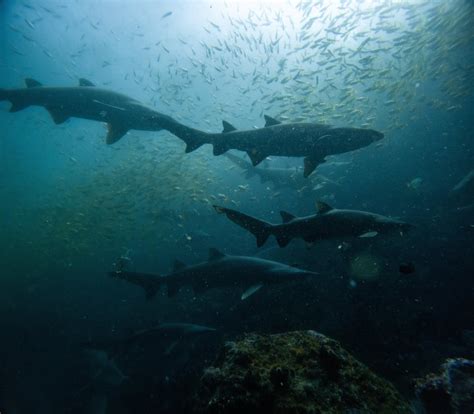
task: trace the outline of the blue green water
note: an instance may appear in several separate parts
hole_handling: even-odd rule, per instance
[[[220,343],[244,332],[278,332],[311,328],[342,341],[343,346],[413,399],[411,380],[434,370],[447,357],[473,358],[474,302],[473,284],[474,186],[472,180],[453,190],[474,168],[472,133],[474,68],[473,57],[473,7],[471,1],[283,1],[279,2],[185,1],[0,1],[0,88],[24,88],[24,78],[34,78],[46,86],[76,86],[82,77],[98,86],[129,95],[188,126],[210,132],[221,132],[223,119],[241,130],[264,126],[264,113],[285,122],[315,122],[380,130],[386,135],[382,141],[357,151],[330,157],[303,183],[290,177],[302,173],[302,158],[269,157],[259,167],[289,168],[289,185],[281,186],[249,177],[225,156],[214,156],[208,144],[187,155],[182,141],[166,131],[152,132],[131,131],[114,145],[105,145],[106,130],[102,123],[75,118],[56,126],[44,108],[33,107],[9,114],[9,102],[0,102],[0,412],[5,413],[83,413],[91,379],[80,344],[96,338],[116,338],[166,322],[190,322],[217,328],[221,336],[200,340],[173,353],[149,350],[121,355],[114,361],[128,380],[106,392],[109,412],[178,412],[184,373],[198,371],[211,362]],[[264,257],[321,273],[321,282],[264,288],[243,302],[237,289],[214,289],[198,296],[188,286],[172,299],[164,291],[148,302],[140,288],[107,277],[117,258],[126,254],[134,271],[167,274],[175,258],[191,264],[206,260],[211,246],[230,254]],[[300,239],[281,250],[273,241],[258,249],[253,236],[213,211],[212,204],[224,205],[273,222],[280,222],[280,209],[299,215],[315,214],[317,199],[339,208],[364,210],[399,218],[417,226],[409,234],[316,243],[310,250]],[[405,274],[398,269],[402,263],[413,263],[416,272]],[[246,153],[231,152],[248,161]]]

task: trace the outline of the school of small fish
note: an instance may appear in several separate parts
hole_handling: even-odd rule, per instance
[[[27,49],[33,44],[46,62],[55,62],[73,82],[86,75],[80,61],[93,59],[97,40],[113,49],[119,41],[141,46],[131,58],[135,63],[132,72],[122,72],[119,59],[113,55],[101,57],[102,77],[97,84],[108,85],[109,73],[119,73],[123,84],[131,84],[134,95],[166,113],[168,108],[175,108],[175,119],[215,132],[222,121],[232,115],[253,126],[266,114],[291,122],[308,121],[380,129],[389,135],[424,117],[422,108],[431,107],[448,111],[458,111],[460,99],[473,95],[474,65],[460,56],[471,53],[474,40],[473,21],[470,5],[466,2],[425,1],[413,2],[373,2],[372,7],[363,7],[360,1],[303,0],[290,3],[292,13],[283,13],[281,8],[256,3],[250,10],[224,1],[206,23],[195,28],[186,37],[178,33],[160,36],[144,32],[138,24],[121,31],[89,15],[77,23],[85,30],[65,56],[36,38],[34,33],[49,26],[61,28],[61,33],[71,29],[60,25],[68,9],[67,3],[54,7],[37,3],[20,2],[22,13],[15,16],[15,23],[7,23],[7,47],[22,63],[22,71],[9,61],[1,65],[22,76],[29,60]],[[122,151],[129,154],[112,161],[101,154],[91,170],[85,173],[79,158],[69,151],[64,153],[65,163],[72,170],[86,175],[76,187],[59,177],[55,188],[40,201],[46,207],[40,211],[16,210],[14,223],[21,223],[10,230],[16,242],[6,248],[15,251],[19,245],[30,245],[36,263],[47,263],[54,257],[68,265],[86,252],[92,256],[109,242],[110,252],[124,247],[116,241],[134,233],[157,244],[190,241],[185,216],[198,214],[217,201],[228,201],[237,206],[241,196],[249,193],[246,181],[224,186],[216,169],[209,166],[209,158],[200,154],[187,157],[168,142],[147,141],[146,152],[140,140],[120,144]],[[181,11],[160,9],[155,19],[170,32]],[[326,180],[308,182],[306,191],[323,190]],[[236,167],[224,160],[218,163],[220,171],[230,171]],[[37,235],[28,234],[31,220],[39,220]],[[268,199],[277,198],[280,193],[267,186]],[[422,181],[416,179],[406,185],[417,189]],[[175,222],[182,227],[182,235],[175,231]],[[57,194],[63,194],[59,204]]]

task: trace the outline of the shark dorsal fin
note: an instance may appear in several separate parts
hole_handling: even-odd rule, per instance
[[[283,223],[287,223],[296,218],[295,217],[295,216],[290,213],[289,213],[285,211],[280,211],[280,214],[282,218]]]
[[[225,257],[225,254],[221,252],[217,249],[215,248],[210,248],[209,251],[209,261],[217,260],[222,258]]]
[[[84,78],[80,78],[79,81],[79,86],[81,86],[94,87],[95,85],[90,81]]]
[[[265,125],[265,127],[267,127],[275,125],[281,124],[281,122],[267,115],[264,115],[264,118],[266,122]]]
[[[179,260],[175,260],[173,264],[173,271],[178,272],[176,271],[184,270],[182,269],[186,268],[186,264]]]
[[[327,213],[333,209],[330,205],[326,203],[321,201],[317,201],[316,204],[316,208],[318,213],[321,214]]]
[[[43,86],[39,81],[29,78],[25,79],[25,81],[27,88],[29,88],[38,87]]]
[[[237,130],[233,125],[226,121],[222,121],[223,126],[223,130],[222,133],[226,133],[231,132]]]

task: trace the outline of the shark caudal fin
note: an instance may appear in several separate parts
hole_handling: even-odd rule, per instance
[[[181,139],[186,144],[185,153],[189,153],[194,151],[203,145],[210,142],[207,133],[193,128],[188,127],[174,120],[168,121],[160,126],[164,129],[170,132],[174,135]]]
[[[146,296],[148,300],[152,299],[158,292],[162,283],[165,283],[161,279],[161,275],[143,273],[123,271],[113,271],[108,273],[111,277],[120,279],[125,280],[130,283],[137,285],[143,288],[145,292]]]
[[[24,109],[30,105],[26,103],[11,91],[6,89],[0,89],[0,101],[10,101],[11,105],[9,112],[17,112]]]
[[[4,89],[0,88],[0,101],[4,101],[9,99],[9,96],[6,89]]]
[[[216,211],[221,214],[225,214],[229,219],[241,227],[252,233],[256,238],[258,248],[261,247],[272,233],[273,229],[273,224],[260,220],[256,218],[234,210],[219,206],[213,205]]]
[[[184,141],[186,145],[185,152],[185,153],[189,153],[194,151],[206,143],[206,141],[200,137],[200,134],[187,134],[183,135],[176,135]]]

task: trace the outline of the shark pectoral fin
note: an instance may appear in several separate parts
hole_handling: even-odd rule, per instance
[[[84,78],[80,78],[79,81],[79,86],[83,86],[94,87],[97,86],[90,81]]]
[[[223,125],[223,129],[222,133],[226,133],[238,130],[233,125],[226,121],[222,121]]]
[[[290,241],[290,238],[285,234],[280,234],[276,236],[277,242],[279,246],[279,247],[283,247],[287,246]]]
[[[34,79],[28,78],[26,78],[25,81],[25,83],[28,89],[29,88],[38,87],[43,86],[40,82]]]
[[[267,115],[264,115],[264,118],[266,122],[265,125],[265,127],[267,127],[275,125],[281,124],[281,122]]]
[[[366,232],[358,236],[360,238],[372,238],[378,235],[378,232],[376,231],[368,231],[370,232]]]
[[[108,129],[108,133],[106,139],[106,143],[109,145],[115,143],[127,133],[129,129],[128,128],[118,124],[109,124],[111,123],[107,124]]]
[[[46,107],[46,108],[52,117],[55,124],[62,124],[71,117],[60,108],[50,107]]]
[[[260,283],[253,285],[248,288],[243,292],[241,296],[241,300],[244,300],[251,296],[263,287],[263,283],[260,282]]]
[[[321,162],[324,162],[324,160],[319,160],[309,156],[304,158],[304,177],[307,178],[315,169]]]
[[[280,211],[280,214],[282,218],[283,223],[287,223],[291,221],[296,218],[294,215],[285,211]]]
[[[262,153],[255,149],[254,149],[250,151],[247,151],[247,153],[251,161],[253,166],[256,166],[261,162],[267,157],[267,154]]]

